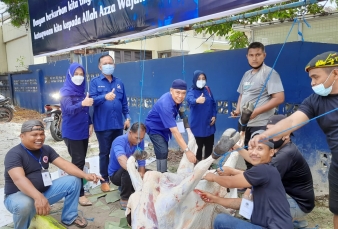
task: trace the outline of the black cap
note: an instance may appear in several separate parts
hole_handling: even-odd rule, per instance
[[[176,89],[183,90],[187,90],[187,85],[185,81],[181,79],[177,79],[173,81],[172,84],[171,88]]]
[[[268,121],[267,125],[274,125],[278,123],[280,121],[288,117],[284,115],[274,115],[270,117]],[[294,136],[293,133],[290,133],[291,136]]]
[[[306,72],[309,72],[310,69],[315,68],[320,68],[337,66],[338,68],[338,53],[335,51],[329,51],[318,55],[311,60],[310,61],[306,66],[305,69]]]
[[[34,131],[35,130],[44,130],[44,126],[42,122],[38,120],[29,120],[25,122],[22,125],[21,129],[21,133]],[[34,128],[34,129],[32,128],[36,126],[40,126],[42,128]]]
[[[271,142],[267,140],[263,141],[265,140],[262,140],[261,143],[266,145],[270,147],[272,149],[274,148],[274,144]],[[258,130],[254,132],[253,132],[251,136],[251,139],[255,136],[263,133],[265,131],[263,130]]]

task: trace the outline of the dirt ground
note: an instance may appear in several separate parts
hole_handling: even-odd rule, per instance
[[[93,206],[89,206],[85,207],[79,206],[79,214],[83,214],[85,218],[87,218],[89,223],[87,228],[91,229],[98,228],[121,228],[125,227],[125,223],[123,215],[123,211],[119,210],[120,206],[118,201],[119,197],[119,193],[116,186],[111,185],[111,192],[106,193],[102,193],[99,188],[90,189],[90,193],[86,193],[93,203]],[[0,123],[0,161],[3,161],[7,151],[20,142],[19,136],[21,125],[23,122],[29,119],[38,119],[42,121],[44,115],[34,111],[16,107],[16,111],[13,120],[9,123]],[[327,196],[316,197],[316,207],[307,217],[309,224],[308,228],[313,228],[317,225],[323,229],[333,229],[332,214],[327,207],[328,205]],[[51,145],[62,157],[70,161],[70,157],[68,153],[64,142],[57,142],[53,140],[49,132],[46,130],[46,139],[45,144]],[[168,170],[175,173],[182,156],[182,152],[173,150],[169,152]],[[88,157],[94,156],[98,155],[98,145],[96,137],[94,136],[90,138]],[[51,215],[55,218],[60,221],[63,203],[61,202],[52,206]],[[4,166],[0,166],[0,188],[4,188]],[[156,170],[156,162],[149,165],[148,168]],[[55,171],[58,169],[52,166],[51,167],[51,172]],[[147,151],[152,153],[151,144],[147,150]],[[72,226],[68,228],[76,228],[78,227]],[[9,227],[2,227],[5,228],[11,228],[11,224]]]

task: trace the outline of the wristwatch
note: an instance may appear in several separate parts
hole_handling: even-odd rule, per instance
[[[189,147],[188,147],[183,151],[187,152],[190,151]]]
[[[131,121],[131,119],[130,118],[126,118],[126,120]]]

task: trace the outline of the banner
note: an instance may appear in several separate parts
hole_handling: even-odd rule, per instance
[[[124,38],[138,37],[157,32],[171,28],[177,28],[185,25],[244,12],[256,7],[282,2],[282,0],[60,0],[28,0],[29,5],[31,36],[34,56],[50,54],[72,50],[84,47],[94,43],[102,43],[117,40]]]

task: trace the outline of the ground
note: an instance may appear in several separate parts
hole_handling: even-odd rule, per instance
[[[119,197],[119,193],[116,187],[112,185],[111,188],[112,191],[108,193],[102,193],[99,188],[90,189],[90,193],[86,193],[93,203],[93,206],[85,207],[79,206],[79,214],[83,214],[84,217],[87,218],[89,223],[87,228],[91,229],[98,228],[110,228],[108,229],[121,228],[117,225],[125,226],[124,212],[120,210],[120,206],[118,201]],[[1,144],[0,151],[0,161],[3,161],[8,150],[20,142],[19,137],[21,123],[29,119],[38,119],[42,121],[44,115],[37,112],[16,107],[17,112],[15,112],[13,120],[9,123],[0,123],[0,140]],[[328,208],[327,196],[316,197],[316,207],[307,217],[309,224],[309,229],[319,225],[321,229],[333,229],[332,218],[332,214]],[[65,146],[64,142],[55,142],[48,131],[46,131],[46,139],[45,144],[51,145],[61,156],[70,161],[70,157]],[[182,152],[175,150],[171,150],[169,153],[168,168],[170,172],[175,172],[182,157]],[[90,140],[88,156],[89,157],[98,155],[98,144],[95,135],[89,139]],[[51,215],[60,222],[61,213],[63,204],[60,202],[52,206]],[[0,188],[4,188],[4,167],[0,165]],[[156,162],[151,164],[147,167],[156,171]],[[146,150],[152,154],[152,149],[151,145]],[[56,167],[51,166],[51,172],[56,171]],[[7,227],[3,227],[0,229],[11,228],[11,224]],[[76,228],[78,227],[72,226],[68,228]]]

